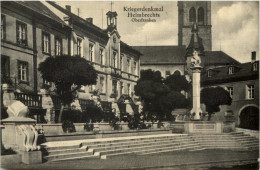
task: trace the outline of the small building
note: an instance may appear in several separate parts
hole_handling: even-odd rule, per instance
[[[219,108],[221,108],[220,112],[216,113],[212,119],[213,120],[227,120],[228,117],[232,116],[236,122],[236,124],[242,127],[254,129],[258,129],[259,125],[259,61],[256,61],[256,52],[252,52],[252,61],[250,62],[214,68],[205,69],[202,73],[202,78],[201,82],[202,88],[209,87],[214,87],[218,86],[222,87],[228,91],[232,99],[232,104],[229,106],[224,105]]]

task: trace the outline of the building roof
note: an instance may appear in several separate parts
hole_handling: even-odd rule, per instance
[[[212,85],[222,83],[250,80],[259,78],[259,67],[257,71],[253,71],[253,63],[249,62],[240,64],[234,65],[232,65],[233,68],[234,66],[234,73],[232,74],[228,74],[228,70],[231,66],[217,67],[219,68],[210,69],[212,72],[212,76],[210,77],[208,77],[207,72],[208,70],[203,71],[202,74],[202,85]],[[259,65],[259,61],[256,61],[258,64]]]
[[[65,9],[54,2],[48,1],[49,5],[50,4],[59,10],[67,15],[72,19],[74,24],[78,25],[80,27],[85,28],[85,30],[95,34],[97,36],[105,41],[108,41],[109,37],[108,34],[108,30],[106,29],[101,29],[101,28],[78,16],[74,14],[66,9]],[[122,41],[121,42],[121,47],[125,50],[135,53],[139,55],[141,54],[140,52],[134,49],[133,48]],[[111,12],[114,14],[116,14],[116,12]]]
[[[206,51],[204,52],[205,56],[201,57],[202,61],[203,62],[205,66],[214,65],[225,65],[236,64],[240,64],[240,62],[239,62],[233,58],[222,51]]]
[[[133,48],[139,51],[143,54],[140,59],[142,65],[143,64],[185,64],[186,62],[184,57],[185,55],[186,50],[185,46],[133,46]]]
[[[140,51],[133,48],[127,44],[122,41],[120,41],[120,50],[123,52],[127,51],[130,52],[134,53],[139,55],[139,56],[143,54],[140,52]]]
[[[22,6],[25,8],[32,10],[34,12],[44,16],[55,21],[60,23],[64,25],[66,25],[64,21],[62,20],[47,7],[42,3],[39,1],[29,2],[31,1],[12,1],[11,3],[13,2]],[[3,3],[7,3],[9,2],[5,2]]]
[[[107,34],[106,30],[104,30],[98,27],[92,23],[91,23],[88,21],[76,15],[64,8],[60,6],[54,2],[50,1],[47,2],[68,16],[72,18],[73,24],[75,24],[84,28],[86,28],[86,30],[94,33],[99,37],[102,38],[107,41],[109,38]]]

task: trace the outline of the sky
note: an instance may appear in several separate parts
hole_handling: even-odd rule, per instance
[[[112,10],[117,12],[118,16],[117,23],[117,29],[121,37],[121,40],[132,46],[159,45],[178,45],[178,14],[177,1],[113,1]],[[240,62],[247,62],[251,61],[251,51],[257,51],[257,57],[259,50],[259,3],[252,1],[233,1],[229,2],[223,1],[216,1],[211,3],[212,38],[212,50],[217,51],[221,50],[234,58]],[[83,18],[93,17],[93,23],[101,28],[105,29],[107,24],[106,21],[106,12],[111,11],[111,1],[58,1],[57,3],[63,7],[66,5],[71,5],[71,9],[73,13],[78,14],[78,8],[79,10],[79,16]],[[124,11],[124,7],[141,8],[144,6],[158,8],[163,6],[163,12],[158,12],[161,17],[154,17],[157,22],[132,22],[130,17],[128,17],[128,11]]]

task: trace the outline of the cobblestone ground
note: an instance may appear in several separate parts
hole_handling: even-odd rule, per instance
[[[142,155],[127,155],[123,156],[115,157],[111,159],[104,160],[96,159],[76,160],[56,162],[46,162],[42,164],[29,165],[21,164],[11,165],[3,168],[28,169],[89,169],[179,169],[183,170],[190,169],[197,169],[202,170],[207,169],[211,170],[216,169],[239,169],[243,170],[252,169],[258,169],[257,160],[259,156],[258,151],[251,152],[247,152],[212,150],[205,150],[203,151],[189,152],[185,151],[179,152],[172,152],[140,156]]]

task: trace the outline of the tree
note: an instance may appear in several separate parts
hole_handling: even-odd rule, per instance
[[[176,108],[185,107],[187,103],[185,97],[180,93],[185,84],[185,89],[188,88],[188,84],[189,84],[186,80],[184,76],[176,76],[171,75],[169,79],[163,80],[160,72],[158,71],[146,70],[142,70],[140,78],[137,82],[137,84],[135,87],[135,94],[140,97],[144,104],[143,108],[145,115],[144,115],[148,120],[152,120],[155,115],[159,120],[165,119],[163,118],[171,119],[171,111]],[[175,82],[180,80],[184,83],[179,85]]]
[[[186,80],[185,76],[181,75],[174,75],[174,74],[169,76],[164,80],[166,81],[164,81],[167,86],[172,90],[174,91],[181,92],[183,90],[187,92],[188,91],[191,89],[191,84]]]
[[[215,112],[219,112],[220,110],[219,106],[222,105],[231,105],[232,101],[232,99],[230,96],[230,95],[224,88],[220,87],[208,87],[210,88],[205,88],[201,90],[201,103],[204,103],[206,107],[206,111],[208,112],[208,122],[211,118],[211,115],[215,113]]]
[[[76,56],[62,55],[64,56],[49,57],[44,61],[40,64],[38,69],[41,73],[43,79],[49,82],[53,82],[55,84],[57,93],[61,101],[61,107],[58,122],[61,122],[62,113],[64,109],[65,105],[69,104],[73,101],[75,92],[83,85],[92,85],[96,84],[97,80],[97,73],[93,66],[88,61],[83,58]]]
[[[158,71],[153,71],[149,69],[150,70],[142,70],[141,73],[140,79],[138,80],[136,85],[135,88],[135,93],[138,97],[139,95],[144,104],[144,112],[147,112],[148,115],[146,117],[150,115],[155,115],[159,118],[164,116],[160,116],[160,114],[163,114],[159,107],[158,106],[158,100],[161,96],[166,95],[168,94],[169,90],[169,88],[165,85],[163,83],[163,79],[160,72]]]

